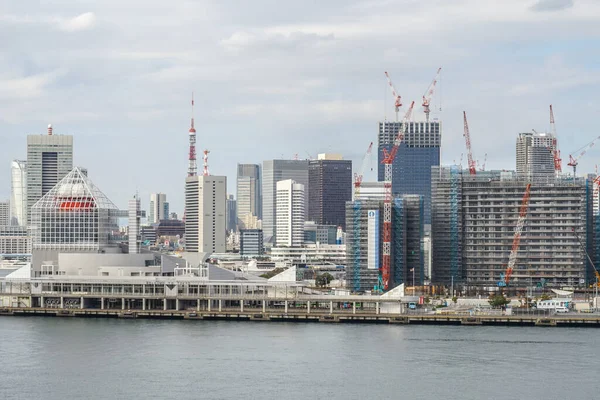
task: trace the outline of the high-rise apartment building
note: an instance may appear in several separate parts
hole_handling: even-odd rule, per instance
[[[284,180],[291,179],[305,187],[305,210],[308,210],[308,198],[310,194],[308,189],[308,160],[269,160],[263,162],[262,177],[262,227],[264,234],[265,244],[271,244],[275,243],[276,199],[276,188],[277,182]]]
[[[407,131],[395,157],[392,168],[393,172],[392,190],[394,195],[415,194],[423,196],[424,206],[425,224],[429,226],[431,219],[430,211],[431,207],[431,167],[440,165],[441,135],[441,123],[438,121],[422,122],[408,122]],[[394,139],[402,127],[402,123],[386,121],[378,123],[378,181],[384,181],[384,167],[383,163],[384,149],[389,152],[393,146]]]
[[[277,182],[276,191],[276,246],[298,246],[302,245],[304,237],[305,209],[305,186],[290,179]]]
[[[437,168],[432,171],[432,283],[495,290],[507,267],[522,199],[527,185],[532,180],[510,171],[480,171],[474,177],[454,166]],[[586,262],[586,255],[572,230],[577,232],[592,255],[590,225],[592,209],[591,181],[581,178],[574,179],[570,177],[553,179],[548,182],[542,180],[532,183],[529,204],[510,286],[516,289],[539,285],[553,288],[568,287],[583,287],[589,278],[590,267]]]
[[[8,201],[3,201],[5,202],[0,202],[0,226],[6,226],[10,225],[10,202]]]
[[[73,169],[73,136],[69,135],[53,135],[51,126],[48,126],[48,135],[28,135],[27,140],[27,172],[26,185],[27,207],[27,223],[29,224],[31,220],[31,207],[47,193],[63,178]]]
[[[516,168],[517,174],[537,180],[540,178],[552,179],[555,175],[553,152],[556,147],[556,141],[554,135],[547,133],[539,133],[519,133],[517,137],[516,146]]]
[[[149,211],[148,216],[148,223],[153,224],[159,223],[162,220],[169,219],[169,205],[166,194],[160,193],[154,193],[150,195]]]
[[[258,219],[262,219],[262,198],[261,193],[262,189],[261,174],[261,169],[259,164],[238,164],[237,173],[236,191],[237,211],[237,224],[242,228],[247,228],[244,223],[248,215],[254,216]]]
[[[352,164],[351,160],[343,160],[341,155],[333,154],[319,154],[317,160],[310,160],[308,165],[309,175],[309,206],[307,219],[321,225],[330,225],[341,226],[345,229],[345,203],[352,200]]]
[[[226,190],[227,184],[225,176],[209,176],[192,176],[186,178],[186,188],[185,207],[186,211],[185,228],[186,251],[191,252],[222,253],[226,252]]]
[[[11,205],[11,225],[23,226],[27,226],[27,207],[26,184],[27,175],[26,161],[22,160],[13,160],[11,164],[11,197],[10,201]]]
[[[129,200],[128,209],[128,234],[129,254],[136,254],[140,253],[141,245],[141,236],[140,232],[141,224],[141,220],[142,214],[140,200],[137,195],[133,197],[135,198]]]

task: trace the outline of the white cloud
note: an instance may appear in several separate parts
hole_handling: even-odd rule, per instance
[[[63,31],[72,32],[81,31],[90,29],[94,27],[96,22],[96,15],[92,12],[87,12],[77,16],[60,22],[59,26]]]

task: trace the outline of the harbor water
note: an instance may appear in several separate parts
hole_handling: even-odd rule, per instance
[[[0,317],[0,399],[235,399],[579,399],[598,399],[599,388],[600,330],[578,328],[431,326],[239,322],[215,321],[172,321],[22,317]]]

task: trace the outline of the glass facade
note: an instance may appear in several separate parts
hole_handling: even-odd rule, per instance
[[[349,160],[311,160],[309,163],[309,206],[307,219],[322,225],[330,225],[341,226],[345,230],[345,203],[352,200],[352,162]]]
[[[431,225],[431,167],[440,165],[441,135],[441,124],[437,121],[431,122],[410,122],[404,139],[400,145],[392,167],[393,174],[392,189],[394,195],[415,194],[423,196],[424,204],[424,224]],[[396,122],[380,122],[378,140],[379,145],[378,154],[378,181],[384,181],[384,167],[382,163],[384,155],[384,148],[388,153],[393,146],[394,139],[403,124]]]
[[[111,245],[112,234],[118,231],[118,224],[119,210],[77,167],[70,172],[56,186],[35,203],[31,210],[33,245],[34,250],[65,250],[88,251],[100,250]]]

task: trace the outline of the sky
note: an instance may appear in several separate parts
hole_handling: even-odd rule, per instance
[[[0,165],[0,200],[10,197],[10,160],[26,158],[26,135],[45,134],[47,125],[52,122],[55,134],[74,134],[74,164],[88,168],[91,180],[120,208],[126,209],[128,200],[138,191],[146,208],[152,192],[166,193],[172,209],[182,215],[191,111],[190,97],[194,91],[198,153],[208,148],[210,174],[228,176],[228,189],[235,195],[236,163],[261,163],[266,159],[311,157],[324,152],[341,153],[358,168],[370,142],[377,140],[377,121],[394,118],[393,100],[383,71],[388,71],[405,105],[415,100],[415,119],[423,118],[421,99],[439,66],[443,68],[432,102],[432,115],[443,123],[442,164],[458,163],[465,152],[462,111],[467,111],[474,158],[482,161],[487,153],[486,169],[514,169],[516,133],[550,130],[548,104],[553,104],[564,171],[569,155],[599,135],[598,120],[600,113],[600,2],[596,0],[373,0],[283,1],[279,0],[161,1],[148,0],[58,1],[36,2],[0,0]],[[600,145],[591,149],[580,161],[577,174],[592,172],[600,161]],[[372,172],[367,170],[365,180],[375,180],[377,163],[374,155]]]

